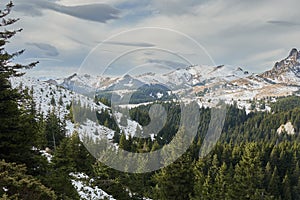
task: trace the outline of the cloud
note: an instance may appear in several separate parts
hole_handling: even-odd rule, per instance
[[[120,12],[119,10],[107,4],[99,4],[99,3],[80,5],[72,6],[68,6],[62,5],[52,1],[47,0],[43,1],[39,0],[28,0],[28,1],[16,4],[16,11],[22,12],[32,16],[41,16],[43,15],[42,11],[48,9],[46,10],[51,10],[78,18],[86,20],[98,22],[105,23],[109,20],[113,19],[117,19]]]
[[[191,0],[187,1],[177,0],[153,0],[152,2],[152,6],[154,10],[157,10],[157,12],[172,16],[173,15],[192,14],[194,14],[194,8],[208,1],[204,0],[201,1],[197,0]]]
[[[100,6],[97,0],[60,0],[56,1],[44,0],[15,0],[15,10],[23,11],[15,14],[22,19],[17,25],[24,28],[24,32],[17,37],[13,44],[17,47],[24,45],[24,40],[48,44],[50,40],[60,53],[56,59],[63,60],[60,67],[80,66],[81,62],[98,43],[112,36],[122,32],[141,27],[159,27],[172,29],[184,33],[194,39],[205,48],[217,64],[227,64],[235,66],[241,66],[247,70],[261,72],[272,67],[275,62],[285,57],[292,47],[300,48],[299,36],[300,32],[298,20],[300,16],[299,8],[300,2],[296,0],[286,0],[283,7],[282,1],[278,0],[271,1],[263,0],[258,2],[234,0],[223,1],[193,0],[189,1],[173,0],[102,0]],[[99,67],[107,65],[110,61],[135,47],[153,47],[169,50],[185,57],[194,64],[212,64],[205,54],[197,45],[193,45],[185,38],[166,31],[153,31],[146,29],[133,34],[129,33],[123,37],[115,37],[109,42],[98,48],[99,55],[95,56],[95,61]],[[123,59],[118,62],[116,68],[145,64],[149,58],[154,66],[156,61],[164,64],[163,60],[185,62],[178,59],[169,58],[160,52],[156,53],[143,51],[144,54],[135,54],[129,59]],[[25,52],[25,57],[33,57],[40,56],[40,48],[31,48]],[[57,66],[56,62],[48,62],[44,64]],[[168,65],[176,66],[176,63],[168,63]],[[94,21],[101,22],[95,25]],[[88,21],[82,23],[82,19]]]
[[[273,20],[269,20],[268,22],[267,20],[267,23],[274,24],[274,25],[287,26],[299,26],[300,24],[300,23],[298,23],[290,21]]]
[[[178,62],[169,60],[155,59],[149,59],[148,58],[147,63],[156,64],[167,66],[171,68],[181,68],[186,67],[189,65],[186,63]]]
[[[56,47],[53,46],[49,44],[43,43],[26,43],[27,45],[36,47],[37,48],[43,51],[43,53],[47,56],[49,56],[54,57],[59,55],[59,53]]]

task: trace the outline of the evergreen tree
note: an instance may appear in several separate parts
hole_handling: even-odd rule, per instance
[[[56,199],[56,195],[53,191],[46,187],[38,180],[31,176],[26,174],[27,172],[25,165],[18,165],[14,163],[7,163],[4,161],[0,161],[0,199],[15,199],[34,200],[32,199],[41,200],[52,200]]]
[[[156,173],[153,177],[156,184],[155,189],[155,197],[158,199],[171,199],[178,200],[189,199],[193,192],[193,187],[194,183],[193,181],[192,160],[190,154],[186,153],[172,164],[164,168],[158,173]]]
[[[60,102],[58,102],[60,106],[63,106],[63,100],[62,96],[60,96],[59,101]]]
[[[73,159],[73,163],[75,164],[75,171],[79,172],[83,172],[89,175],[91,175],[93,172],[93,167],[92,167],[96,160],[88,151],[84,145],[81,141],[77,132],[74,132],[70,138],[68,138],[69,144],[70,142],[70,147],[71,151],[69,156]]]
[[[259,199],[265,194],[264,190],[262,186],[263,180],[263,176],[260,159],[257,150],[258,147],[256,143],[248,143],[250,144],[246,144],[244,150],[243,155],[240,161],[235,168],[235,173],[234,178],[236,186],[233,192],[233,195],[235,195],[235,198],[242,197],[246,199]]]
[[[46,119],[45,126],[45,134],[47,141],[47,146],[52,149],[56,149],[56,148],[60,143],[61,140],[65,138],[66,131],[65,129],[65,125],[59,118],[55,113],[53,109],[52,111],[49,111],[49,112]]]
[[[52,159],[52,164],[51,162],[52,168],[50,172],[51,172],[49,177],[45,177],[48,179],[47,182],[55,191],[59,199],[79,199],[78,195],[75,189],[72,185],[70,177],[70,173],[76,171],[76,164],[73,155],[73,151],[70,139],[68,138],[64,138],[60,143],[60,144],[57,148]]]
[[[268,187],[268,192],[273,195],[277,197],[280,195],[280,177],[279,177],[277,168],[275,165],[275,167],[272,174]]]
[[[123,132],[120,137],[119,147],[124,150],[129,151],[130,151],[131,147],[130,148],[129,140],[126,139],[126,136]]]
[[[56,104],[56,103],[53,95],[51,98],[50,104],[53,106],[57,105]]]
[[[283,187],[282,194],[282,198],[285,200],[291,200],[292,198],[291,190],[290,179],[287,173],[284,178],[282,183]]]
[[[20,163],[26,163],[29,168],[34,161],[34,154],[31,150],[34,143],[34,132],[31,131],[34,129],[34,124],[31,124],[32,116],[28,116],[28,111],[26,107],[22,108],[22,104],[28,96],[25,95],[16,89],[13,89],[9,80],[11,78],[18,77],[24,75],[19,70],[34,67],[37,63],[33,63],[26,65],[16,64],[12,62],[14,58],[22,54],[24,50],[12,53],[6,52],[5,46],[13,36],[22,30],[9,30],[6,28],[18,21],[18,19],[13,19],[8,17],[14,4],[11,2],[6,5],[5,9],[0,10],[0,87],[0,158],[8,161]],[[23,101],[19,100],[23,99]]]

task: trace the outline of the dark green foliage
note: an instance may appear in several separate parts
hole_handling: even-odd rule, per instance
[[[56,105],[56,102],[53,95],[52,95],[50,103],[53,107],[54,106]]]
[[[84,123],[88,119],[95,122],[97,121],[97,112],[94,110],[88,105],[82,105],[80,100],[77,102],[73,101],[70,109],[72,113],[71,112],[69,118],[71,118],[73,119],[75,123]]]
[[[36,127],[34,103],[29,97],[28,90],[22,90],[25,88],[13,89],[9,80],[9,78],[15,78],[24,74],[19,70],[34,67],[36,63],[32,63],[28,65],[14,64],[13,59],[22,54],[25,50],[19,50],[21,51],[11,53],[6,51],[5,46],[13,36],[22,30],[9,30],[8,27],[18,21],[18,19],[13,19],[8,17],[13,6],[12,2],[9,2],[3,10],[0,10],[0,85],[0,159],[5,159],[6,161],[19,163],[25,163],[30,171],[34,168],[35,162],[35,153],[31,150],[34,143],[34,138],[36,134]]]
[[[274,156],[274,149],[280,148],[280,152],[287,152],[291,149],[298,149],[299,154],[299,144],[282,142],[277,146],[271,143],[260,143],[252,142],[233,146],[229,144],[218,144],[213,152],[205,159],[198,160],[194,169],[195,179],[196,177],[195,192],[193,199],[276,199],[284,199],[289,198],[297,195],[297,193],[292,191],[293,186],[296,190],[298,183],[291,183],[292,179],[289,174],[289,170],[297,171],[297,167],[291,162],[290,164],[290,159],[280,158],[280,155]],[[267,160],[276,160],[276,162],[269,162],[266,167],[262,162],[265,152]],[[233,155],[235,151],[241,152],[242,156],[237,158]],[[261,151],[267,147],[271,147],[271,152],[268,153],[263,151]],[[224,157],[224,149],[229,149],[227,150],[232,153]],[[278,167],[282,161],[285,163],[279,172]],[[223,162],[223,165],[217,164]]]
[[[98,105],[98,102],[100,102],[105,105],[111,107],[111,101],[110,103],[111,95],[105,96],[105,95],[101,97],[97,97],[96,95],[95,100],[95,101]]]
[[[101,111],[95,113],[96,116],[99,123],[100,124],[105,126],[111,129],[117,131],[115,132],[120,132],[120,130],[117,123],[116,122],[112,114],[111,115],[111,111],[107,109],[101,109]]]
[[[150,196],[154,193],[151,188],[155,185],[151,179],[151,175],[154,173],[133,174],[121,172],[110,168],[99,162],[98,161],[94,167],[96,178],[95,183],[101,188],[108,193],[113,195],[114,198],[119,200],[130,200],[134,199],[139,200],[146,196]],[[130,191],[131,195],[128,195]]]
[[[45,134],[47,141],[47,147],[49,147],[51,149],[55,149],[65,137],[66,132],[65,130],[65,126],[64,122],[61,121],[57,115],[56,115],[54,110],[50,111],[49,110],[45,123]]]
[[[61,142],[59,146],[57,148],[54,153],[54,156],[52,160],[52,165],[51,176],[49,176],[49,182],[57,194],[59,198],[64,199],[79,199],[76,191],[72,185],[71,182],[69,173],[70,174],[71,172],[75,172],[76,164],[73,156],[73,152],[71,142],[71,140],[67,138],[64,138]]]
[[[179,104],[171,103],[160,103],[164,108],[167,114],[167,118],[166,122],[162,128],[161,126],[161,129],[157,131],[157,135],[156,139],[160,145],[167,144],[169,143],[177,132],[179,127],[181,115],[181,108]],[[154,104],[149,104],[145,106],[139,106],[141,107],[131,109],[129,113],[130,113],[131,120],[132,119],[138,122],[143,126],[147,126],[150,122],[149,111],[151,107]]]
[[[59,100],[58,104],[59,102],[59,106],[60,104],[62,107],[63,103],[63,99],[61,95],[60,97]]]
[[[157,173],[153,175],[154,182],[156,183],[154,190],[154,198],[157,199],[175,199],[173,200],[189,199],[189,198],[193,192],[193,174],[191,166],[192,162],[191,156],[187,153],[181,157],[172,164],[164,168]]]
[[[60,199],[79,199],[77,192],[73,186],[71,182],[71,178],[70,173],[83,172],[93,177],[93,165],[95,160],[86,149],[83,144],[80,140],[78,135],[75,131],[70,138],[64,137],[59,144],[54,152],[51,164],[47,174],[42,177],[44,184],[52,188]]]
[[[289,110],[284,110],[276,113],[256,112],[247,115],[244,109],[238,109],[235,104],[228,107],[223,133],[219,141],[214,148],[211,153],[204,158],[199,159],[198,154],[202,139],[205,135],[210,118],[210,109],[200,109],[200,124],[198,130],[199,131],[194,143],[186,154],[189,155],[189,162],[184,162],[187,157],[185,155],[169,166],[155,172],[149,173],[152,178],[152,182],[144,182],[143,187],[137,190],[137,194],[155,199],[290,199],[299,199],[299,161],[300,154],[299,137],[299,132],[293,136],[289,136],[285,134],[278,135],[275,130],[283,123],[290,121],[294,124],[295,128],[299,126],[295,122],[299,117],[299,107],[294,107]],[[143,143],[154,150],[160,149],[159,139],[153,142],[139,139],[134,137],[126,139],[125,135],[121,134],[120,143],[120,147],[133,152],[142,152]],[[111,171],[108,176],[123,183],[133,191],[137,181],[145,179],[135,179],[134,176],[118,173]],[[131,116],[137,120],[146,118],[149,107],[145,106],[139,108],[135,108],[130,111]],[[165,104],[167,110],[172,112],[172,116],[167,119],[176,124],[180,118],[180,109],[175,109],[170,105]],[[162,134],[163,139],[172,135]],[[146,124],[146,120],[141,120],[138,122]],[[124,185],[119,187],[124,189]]]
[[[271,106],[272,111],[277,112],[279,112],[291,110],[297,107],[299,108],[300,106],[300,100],[299,96],[291,96],[289,97],[281,98],[277,99],[276,103],[272,103]]]
[[[31,176],[26,174],[27,173],[25,165],[18,165],[14,163],[7,163],[3,161],[0,161],[0,199],[14,199],[33,200],[31,199],[40,200],[52,200],[57,199],[55,193],[51,190],[44,186],[40,181],[35,178]]]

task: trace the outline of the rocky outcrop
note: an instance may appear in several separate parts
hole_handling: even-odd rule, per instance
[[[300,52],[295,48],[293,48],[290,52],[287,58],[275,63],[274,67],[272,69],[265,72],[259,75],[261,77],[279,81],[281,81],[287,84],[293,84],[300,85],[300,81],[299,83],[300,77]]]

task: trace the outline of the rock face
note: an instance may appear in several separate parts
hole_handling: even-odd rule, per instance
[[[294,135],[295,133],[294,127],[293,126],[291,122],[287,122],[286,124],[282,125],[277,129],[277,133],[280,134],[284,132],[285,132],[289,135]]]
[[[275,63],[274,67],[272,69],[265,72],[260,75],[261,77],[274,80],[288,84],[293,85],[300,85],[300,52],[295,48],[293,48],[290,52],[287,58]]]

